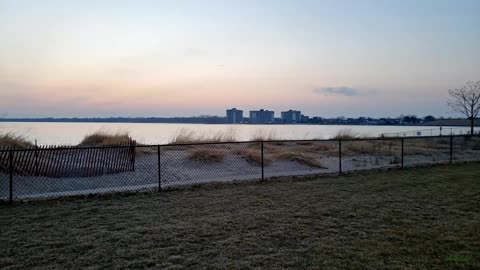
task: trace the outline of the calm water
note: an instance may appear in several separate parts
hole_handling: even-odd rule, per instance
[[[29,140],[33,141],[37,139],[39,145],[71,145],[78,144],[86,134],[101,130],[114,132],[123,131],[129,132],[133,138],[142,143],[154,144],[168,143],[177,133],[193,131],[197,134],[204,136],[210,136],[219,132],[233,132],[238,140],[247,140],[258,134],[272,134],[281,139],[313,139],[330,138],[336,134],[340,130],[348,128],[357,133],[364,135],[376,136],[384,133],[403,132],[415,130],[430,129],[435,129],[431,135],[439,135],[438,127],[422,126],[357,126],[335,125],[228,125],[206,124],[174,124],[152,123],[26,123],[0,122],[0,133],[12,131],[26,136]],[[467,132],[469,128],[455,128],[455,133]],[[444,127],[443,134],[449,134],[450,130]],[[431,131],[423,131],[421,135],[430,135]],[[409,133],[410,137],[415,133]]]

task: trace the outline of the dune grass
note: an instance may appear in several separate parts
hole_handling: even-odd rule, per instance
[[[342,154],[346,156],[363,155],[372,155],[379,156],[377,155],[388,156],[396,155],[400,154],[400,150],[401,144],[397,141],[352,141],[350,142],[345,142],[342,146]]]
[[[182,128],[177,131],[175,135],[171,138],[168,144],[172,145],[179,144],[185,144],[208,143],[232,142],[237,141],[236,137],[236,133],[235,129],[229,129],[225,131],[219,131],[210,135],[199,135],[196,131],[188,129]]]
[[[270,141],[281,140],[281,137],[273,130],[257,129],[250,139],[252,141]]]
[[[280,146],[275,144],[269,143],[264,146],[264,165],[266,166],[270,165],[274,161],[292,161],[297,162],[311,167],[324,168],[318,158],[309,153],[303,148],[292,148],[291,146],[285,147]],[[240,156],[246,160],[251,164],[260,166],[262,163],[262,157],[260,145],[256,146],[250,147],[235,150],[235,154]]]
[[[188,268],[205,269],[451,269],[480,269],[479,229],[480,225],[480,171],[477,163],[382,172],[372,172],[336,177],[307,178],[294,180],[290,179],[253,183],[207,186],[167,192],[108,196],[96,198],[55,200],[9,206],[0,204],[0,264],[3,269],[180,269]]]
[[[201,148],[199,149],[195,149],[189,152],[187,156],[187,159],[194,161],[201,162],[221,162],[223,161],[225,157],[225,153],[223,150],[207,148]]]
[[[245,159],[249,163],[254,165],[259,166],[262,164],[262,160],[261,151],[259,147],[253,148],[255,147],[249,147],[247,148],[237,149],[235,153]],[[269,157],[265,156],[264,157],[264,165],[269,165],[272,161]]]
[[[30,148],[34,147],[34,144],[27,140],[27,138],[14,132],[6,132],[1,134],[0,135],[0,148],[10,148],[21,149]]]
[[[363,137],[358,133],[353,131],[353,130],[349,128],[346,128],[339,130],[336,135],[331,138],[337,140],[338,140],[357,139]]]
[[[192,144],[211,143],[234,142],[239,141],[238,137],[238,133],[236,129],[232,128],[224,131],[219,131],[215,133],[208,135],[202,135],[197,132],[193,130],[183,128],[178,130],[174,136],[169,140],[168,144],[172,145],[179,144]],[[281,138],[273,130],[257,129],[251,137],[246,140],[249,141],[271,141],[278,140]]]
[[[85,136],[82,141],[77,146],[105,146],[114,145],[127,144],[132,139],[127,132],[111,132],[99,130]]]
[[[319,160],[319,159],[313,156],[300,151],[295,151],[289,150],[291,151],[285,151],[277,153],[273,155],[276,160],[282,160],[293,161],[309,166],[309,167],[324,168],[324,167]]]
[[[100,130],[89,134],[87,134],[77,146],[107,146],[125,144],[129,142],[131,138],[127,132],[111,132]],[[7,132],[0,135],[0,147],[13,147],[18,149],[33,148],[35,145],[31,142],[25,136],[12,132]]]

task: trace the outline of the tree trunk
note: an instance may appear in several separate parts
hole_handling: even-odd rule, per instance
[[[472,117],[471,118],[471,130],[470,134],[473,135],[474,133],[474,119],[476,118]]]

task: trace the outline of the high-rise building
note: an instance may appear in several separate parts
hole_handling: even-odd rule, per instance
[[[274,112],[272,111],[262,109],[258,111],[250,111],[250,123],[257,124],[263,124],[274,123]]]
[[[238,123],[242,123],[243,119],[243,112],[242,110],[238,110],[235,108],[231,108],[233,109],[226,110],[226,113],[227,123],[231,123],[233,124]]]
[[[290,111],[281,112],[281,116],[283,124],[284,123],[298,123],[302,122],[301,111],[289,110]]]

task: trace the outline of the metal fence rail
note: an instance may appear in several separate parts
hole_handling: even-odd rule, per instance
[[[106,193],[127,191],[158,190],[179,186],[215,182],[227,182],[247,180],[264,180],[275,177],[299,176],[333,174],[363,170],[385,168],[400,168],[427,164],[450,163],[458,161],[480,161],[480,136],[452,135],[450,136],[438,136],[328,140],[300,140],[181,144],[173,145],[136,145],[132,143],[123,145],[96,147],[60,147],[36,149],[0,149],[0,200],[12,202],[17,200]]]

